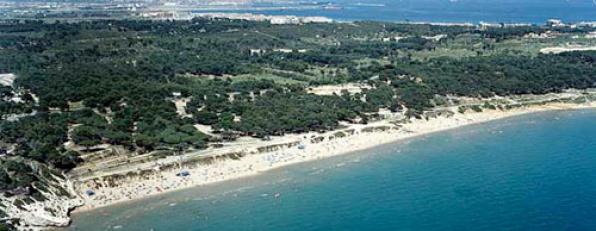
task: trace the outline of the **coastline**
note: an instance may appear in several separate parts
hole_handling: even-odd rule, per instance
[[[583,52],[591,49],[591,24],[571,24],[555,19],[511,31],[506,29],[525,24],[449,23],[449,19],[473,19],[479,17],[448,13],[442,17],[422,12],[415,16],[421,20],[440,18],[440,22],[409,21],[386,24],[394,15],[366,20],[371,12],[352,12],[363,20],[340,22],[330,19],[348,12],[324,14],[332,18],[267,14],[240,16],[239,21],[227,16],[199,19],[179,18],[179,5],[169,3],[150,11],[138,5],[124,11],[101,13],[108,8],[93,6],[84,14],[46,13],[39,22],[5,21],[8,27],[27,27],[35,33],[8,31],[6,35],[40,43],[7,43],[7,55],[17,58],[8,62],[7,77],[4,101],[8,107],[0,153],[3,158],[4,193],[0,201],[2,220],[0,227],[19,230],[48,230],[77,225],[78,215],[99,213],[108,220],[107,211],[133,223],[128,214],[115,214],[121,207],[125,213],[147,207],[147,203],[160,203],[179,193],[213,195],[217,188],[288,173],[288,169],[305,170],[302,164],[334,167],[336,160],[355,156],[359,160],[387,147],[401,149],[405,142],[430,140],[448,134],[477,130],[489,141],[495,140],[495,134],[510,140],[485,149],[474,140],[446,140],[448,146],[471,148],[470,154],[481,154],[488,150],[509,154],[513,144],[531,144],[534,137],[547,136],[556,138],[544,144],[554,144],[562,137],[581,148],[581,141],[591,144],[582,133],[563,135],[561,127],[549,127],[558,117],[580,116],[581,123],[562,119],[560,125],[573,124],[583,129],[596,109],[596,88],[590,88],[591,53]],[[544,125],[531,127],[545,131],[522,142],[504,128],[493,128],[492,124],[512,124],[520,134],[532,130],[517,122],[523,118]],[[388,185],[382,175],[367,177],[377,186],[396,186],[391,194],[404,186],[404,179]],[[86,51],[91,46],[93,52],[83,52],[80,60],[60,55],[69,49]],[[445,144],[429,145],[424,142],[423,147],[432,147],[431,154],[443,154]],[[405,170],[403,159],[397,158],[389,173]],[[66,27],[46,26],[52,18],[66,19]],[[357,174],[377,169],[375,165],[383,161],[363,164]],[[324,186],[333,185],[330,180],[299,174]],[[471,186],[462,181],[459,188],[453,194],[469,194]],[[92,28],[85,25],[87,19],[110,19]],[[387,200],[361,201],[372,207],[383,207]],[[532,17],[509,15],[511,22],[545,16],[536,14]],[[400,151],[384,153],[386,157],[412,157]],[[47,54],[59,54],[50,58],[61,65],[43,65]],[[249,216],[249,221],[234,224],[267,224]],[[40,39],[37,34],[61,32],[63,36],[46,36]],[[343,10],[327,4],[319,4],[326,10]],[[223,222],[228,222],[242,216],[222,216]],[[12,86],[16,75],[23,75],[25,79]],[[21,19],[36,15],[20,11]],[[334,197],[337,186],[325,194]],[[20,48],[32,51],[22,57]],[[140,209],[138,214],[155,219]],[[359,4],[354,7],[385,7]],[[284,192],[273,188],[276,197]],[[36,113],[39,106],[48,113]],[[106,229],[122,229],[119,224]],[[358,201],[349,197],[343,202]],[[353,192],[361,194],[359,185]],[[273,28],[276,23],[288,25]],[[576,51],[570,55],[555,54]],[[539,52],[554,56],[534,55]],[[392,174],[401,178],[408,174]],[[212,205],[208,212],[216,212]]]
[[[293,140],[292,145],[276,145],[275,150],[267,151],[261,153],[241,147],[236,151],[246,153],[238,158],[216,158],[208,164],[195,163],[182,165],[177,169],[161,170],[157,169],[149,174],[130,175],[123,178],[119,178],[117,182],[106,182],[98,179],[84,182],[75,185],[84,201],[84,205],[73,210],[72,213],[79,213],[124,202],[147,198],[165,193],[251,176],[270,170],[298,163],[306,162],[345,154],[372,148],[381,145],[470,125],[532,113],[550,111],[583,109],[596,108],[595,101],[581,104],[569,103],[548,103],[543,105],[527,106],[505,110],[487,110],[480,112],[455,113],[451,116],[439,116],[428,120],[417,119],[410,122],[396,125],[387,120],[383,120],[365,125],[353,124],[344,129],[337,130],[324,133],[310,133],[290,136],[287,140]],[[339,132],[348,133],[353,130],[353,134],[340,138],[329,138]],[[84,193],[89,188],[93,188],[94,195],[89,196]],[[183,170],[190,174],[184,177],[175,176]],[[324,137],[322,141],[313,144],[313,138]],[[456,107],[450,110],[457,111]]]

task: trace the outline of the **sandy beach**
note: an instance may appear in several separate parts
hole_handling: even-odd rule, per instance
[[[456,113],[451,116],[441,116],[427,120],[423,119],[412,120],[407,123],[393,124],[388,119],[364,125],[358,124],[352,124],[343,129],[324,133],[312,133],[288,136],[283,139],[293,144],[266,151],[257,151],[257,147],[238,147],[237,152],[246,154],[239,158],[219,158],[209,164],[187,164],[180,167],[167,170],[156,170],[139,174],[135,174],[109,182],[103,181],[99,178],[82,182],[74,183],[84,201],[84,205],[76,209],[75,213],[132,200],[144,198],[172,191],[254,175],[269,170],[297,163],[325,158],[371,148],[379,145],[468,125],[530,113],[557,110],[566,110],[588,108],[596,108],[595,102],[581,104],[565,103],[551,103],[543,105],[521,107],[503,111],[499,110],[486,110],[482,112],[469,111],[465,113],[457,113],[457,108],[449,108]],[[335,136],[339,132],[344,133],[341,137]],[[92,190],[93,195],[88,195],[88,190]],[[183,171],[185,176],[178,176]]]

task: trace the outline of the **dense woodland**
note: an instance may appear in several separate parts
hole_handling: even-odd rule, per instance
[[[571,52],[559,54],[518,54],[510,52],[495,55],[495,44],[532,33],[558,32],[580,34],[590,32],[594,28],[550,28],[539,26],[479,28],[468,26],[445,26],[359,22],[351,24],[272,25],[268,23],[221,19],[215,20],[195,19],[191,21],[140,21],[124,20],[44,23],[40,21],[10,21],[0,24],[0,72],[15,73],[18,77],[13,87],[0,87],[0,116],[5,119],[0,124],[0,152],[44,163],[64,171],[75,168],[82,160],[79,156],[85,149],[76,151],[65,148],[67,141],[88,149],[103,144],[120,145],[134,152],[145,153],[155,150],[173,150],[204,149],[211,143],[243,136],[263,138],[291,133],[331,130],[338,127],[340,120],[365,123],[382,108],[398,111],[407,110],[407,116],[416,117],[434,105],[432,100],[435,96],[448,94],[475,97],[516,94],[557,92],[569,88],[591,88],[596,82],[596,52]],[[473,38],[481,44],[475,51],[477,55],[465,57],[442,57],[420,60],[411,58],[413,52],[431,52],[464,36]],[[30,185],[36,177],[16,170],[26,168],[7,159],[0,170],[0,189],[9,190]],[[323,96],[306,93],[310,86],[360,81],[373,87],[361,93]],[[179,116],[173,101],[178,98],[188,98],[187,116]],[[193,124],[211,125],[220,136],[214,137],[201,133]],[[10,115],[24,115],[18,119],[7,120]],[[18,102],[10,101],[15,95],[23,99]],[[442,34],[439,39],[430,38]],[[397,34],[403,38],[393,39]]]

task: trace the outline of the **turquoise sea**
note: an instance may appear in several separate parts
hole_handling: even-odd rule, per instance
[[[551,18],[558,18],[569,22],[596,21],[596,0],[330,0],[326,1],[300,1],[305,5],[332,6],[334,7],[320,7],[316,9],[300,9],[294,5],[282,10],[236,10],[232,12],[246,12],[278,15],[325,16],[333,19],[346,21],[363,20],[388,21],[442,22],[461,23],[477,23],[481,21],[495,23],[527,23],[542,24]],[[271,7],[271,5],[261,4],[261,7]]]
[[[549,112],[520,116],[428,135],[334,158],[290,166],[253,177],[185,190],[84,213],[74,214],[74,223],[70,230],[96,231],[102,230],[153,231],[171,230],[208,231],[277,231],[446,230],[596,230],[596,216],[596,110]]]

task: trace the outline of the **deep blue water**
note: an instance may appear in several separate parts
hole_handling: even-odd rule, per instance
[[[140,231],[155,230],[231,231],[248,230],[296,231],[426,230],[592,230],[596,228],[596,139],[596,110],[539,113],[476,125],[378,147],[374,149],[319,161],[294,165],[257,176],[204,187],[200,187],[75,215],[73,230],[111,230],[120,224],[120,230]],[[275,192],[282,194],[278,199],[274,197]]]
[[[265,11],[250,11],[242,10],[238,12],[260,13],[278,15],[319,16],[324,16],[338,20],[352,21],[357,20],[396,21],[437,22],[453,22],[460,23],[464,22],[477,23],[481,21],[496,23],[500,22],[509,23],[530,23],[541,24],[551,18],[559,18],[568,22],[591,21],[596,21],[596,0],[331,0],[325,1],[339,5],[340,9],[315,9],[299,10],[293,9]]]

